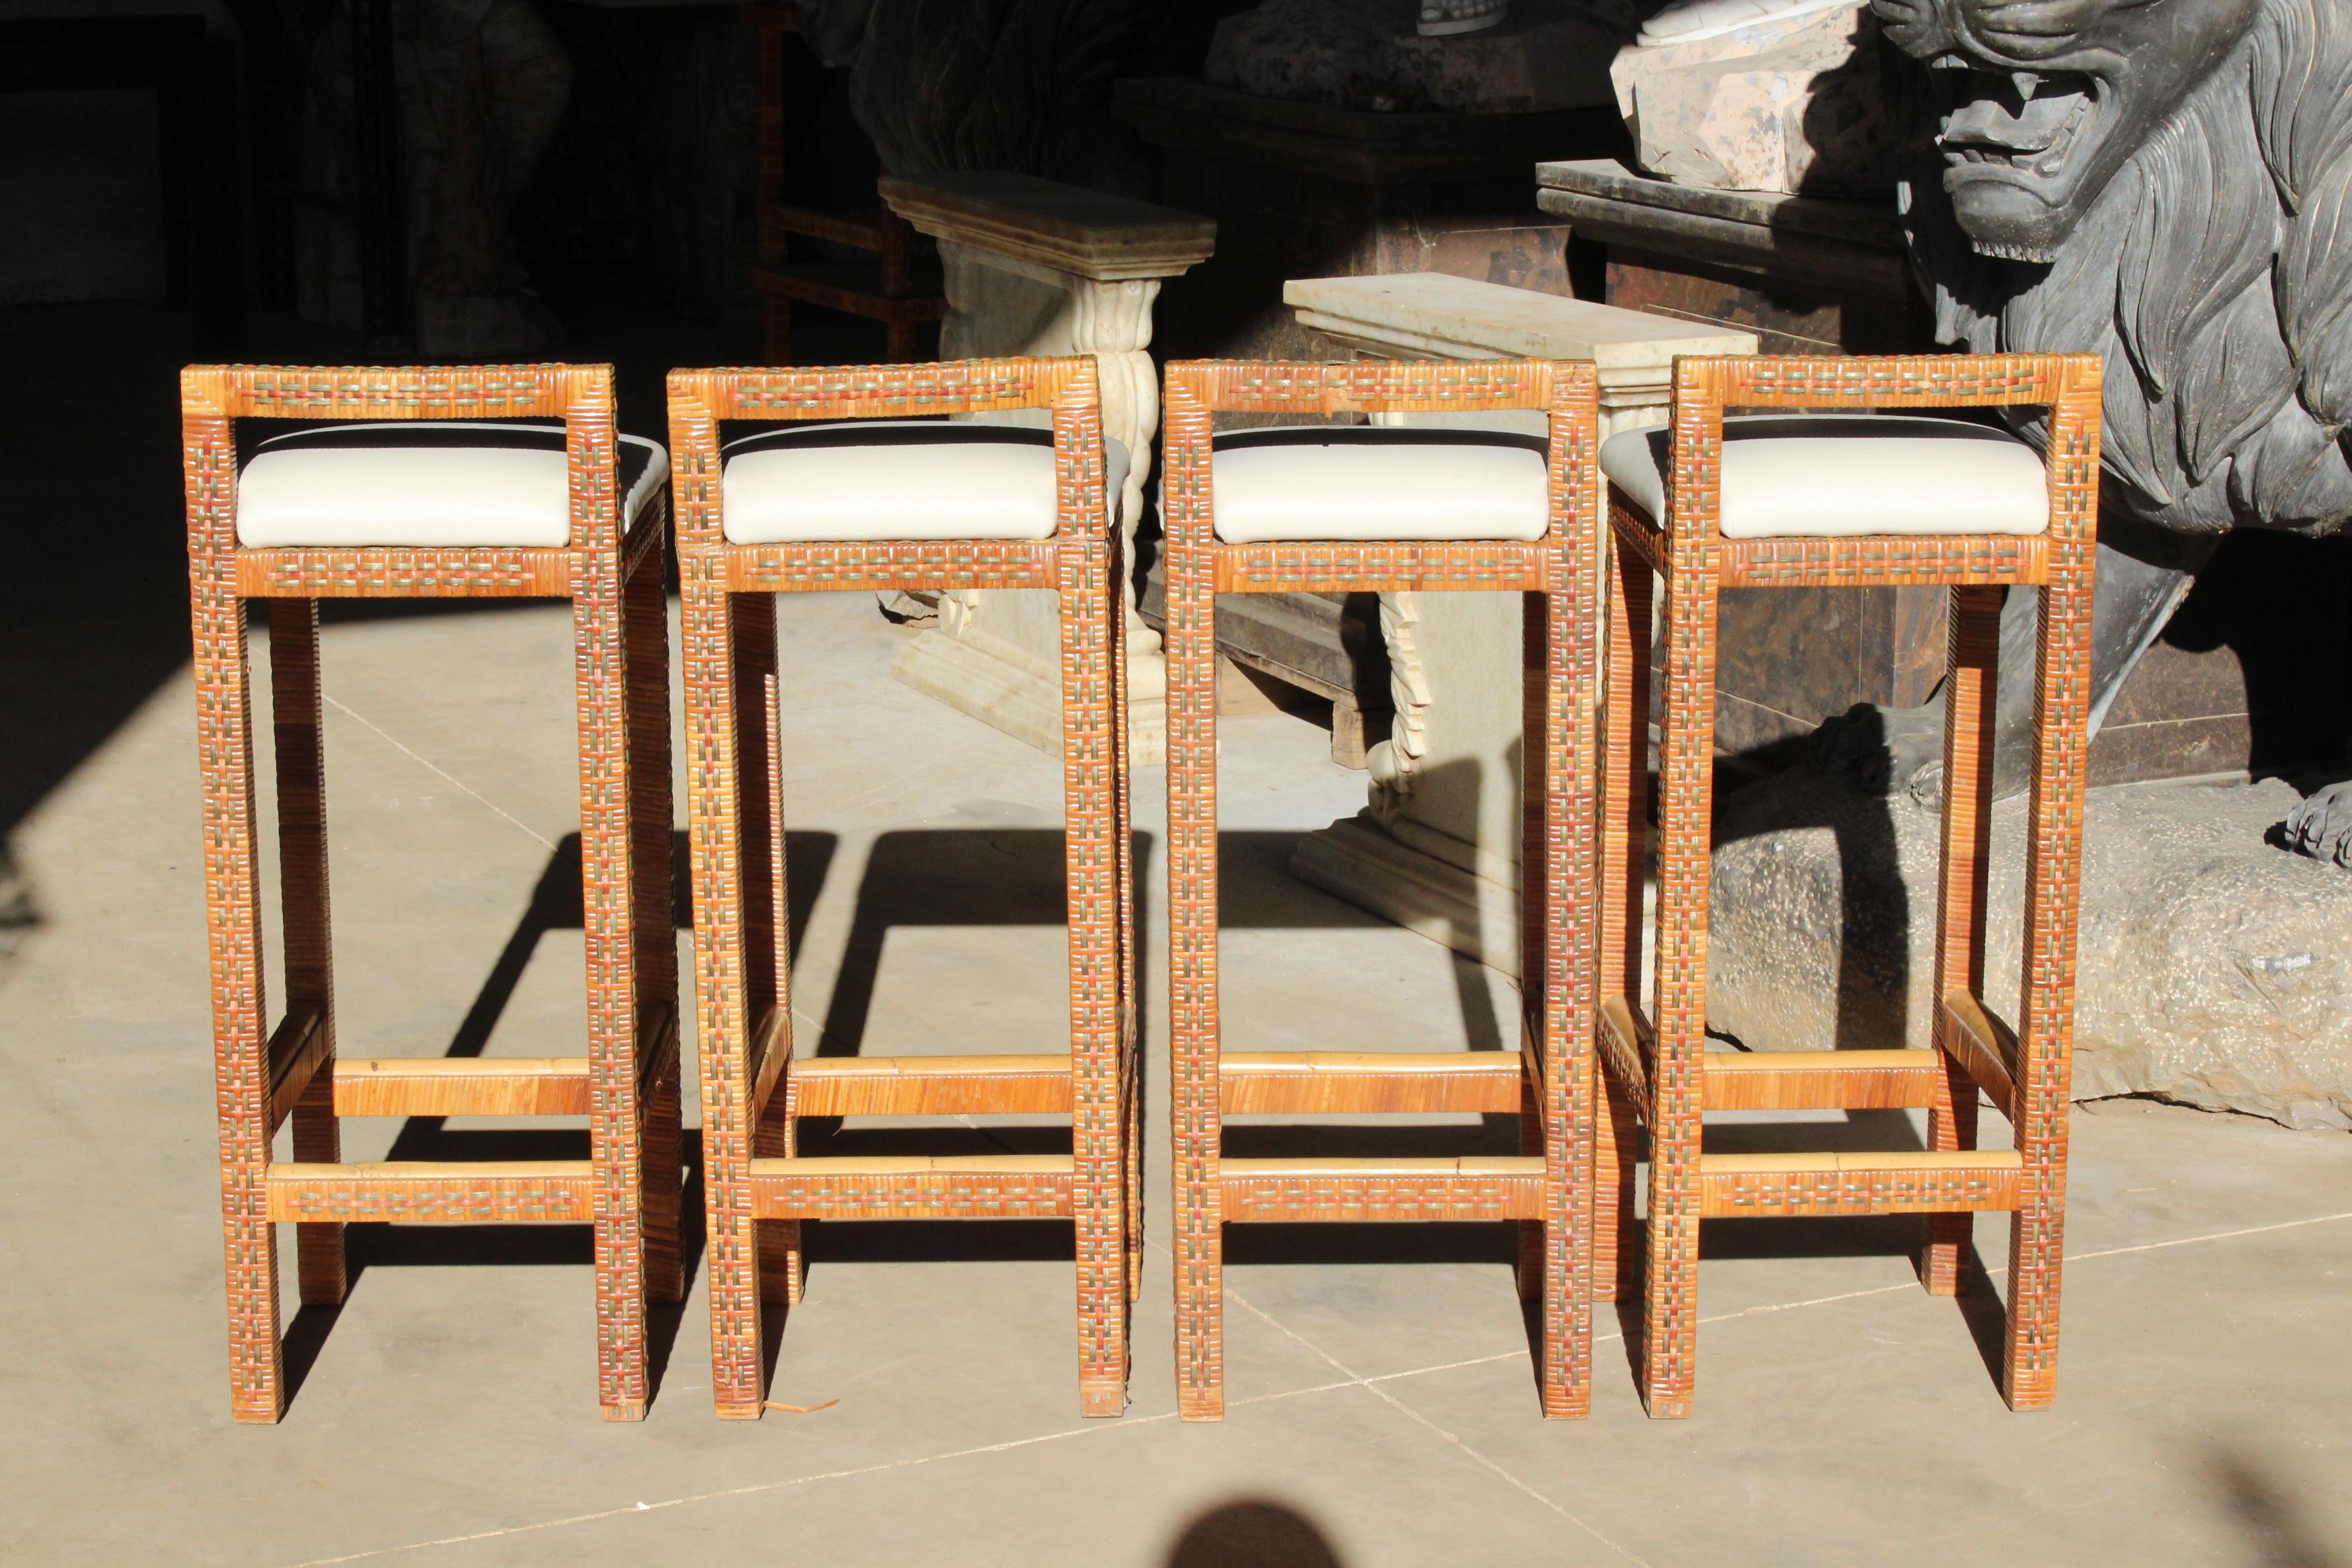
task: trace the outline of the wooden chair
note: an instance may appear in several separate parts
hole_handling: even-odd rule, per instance
[[[1223,1226],[1229,1222],[1520,1220],[1522,1294],[1542,1297],[1540,1388],[1547,1416],[1581,1415],[1589,1400],[1591,1160],[1595,1079],[1588,1047],[1594,970],[1591,912],[1600,542],[1596,487],[1597,376],[1591,364],[1508,362],[1320,364],[1192,363],[1169,365],[1165,391],[1173,1145],[1179,1400],[1186,1420],[1223,1417]],[[1523,898],[1524,1047],[1516,1053],[1228,1053],[1220,1047],[1215,599],[1219,594],[1375,591],[1516,591],[1526,603]],[[1223,1114],[1436,1111],[1517,1112],[1523,1152],[1514,1157],[1296,1160],[1225,1157]],[[1549,439],[1455,430],[1329,426],[1212,434],[1212,416],[1462,413],[1528,408],[1548,415]]]
[[[823,211],[792,203],[786,195],[787,40],[803,36],[803,17],[788,4],[755,3],[742,8],[754,35],[759,65],[757,107],[759,164],[755,210],[758,258],[750,279],[765,297],[765,357],[773,365],[792,362],[793,306],[802,303],[877,321],[885,327],[885,353],[893,363],[916,361],[924,325],[940,321],[947,308],[936,263],[919,258],[916,231],[877,198],[873,207],[856,214]],[[872,260],[793,259],[790,251],[794,238],[814,239],[870,256]]]
[[[675,371],[668,381],[683,586],[706,1202],[709,1234],[715,1405],[722,1417],[758,1418],[763,1407],[761,1301],[795,1302],[803,1287],[800,1224],[807,1219],[1074,1218],[1076,1226],[1080,1405],[1086,1415],[1116,1415],[1125,1405],[1127,1322],[1141,1246],[1136,1104],[1121,538],[1108,511],[1124,479],[1125,451],[1103,438],[1094,361],[1076,357],[796,370]],[[776,705],[775,595],[799,591],[982,588],[1055,589],[1060,594],[1070,1008],[1068,1053],[1011,1057],[793,1058]],[[797,1153],[796,1123],[806,1116],[1069,1113],[1074,1153],[940,1158],[807,1157]],[[944,421],[947,416],[1050,409],[1052,430]],[[719,422],[798,423],[719,445]]]
[[[670,802],[664,561],[666,458],[658,445],[615,436],[609,366],[320,369],[196,366],[182,374],[184,437],[235,1418],[275,1422],[283,1409],[274,1224],[296,1222],[302,1301],[333,1306],[345,1295],[345,1223],[593,1223],[595,1239],[599,1398],[607,1419],[641,1419],[646,1407],[646,1300],[681,1297],[675,937],[670,916]],[[322,597],[568,597],[573,604],[588,1005],[587,1054],[580,1058],[338,1060],[330,932],[317,601]],[[339,1116],[587,1114],[592,1155],[574,1161],[341,1163]],[[272,1026],[265,993],[245,601],[268,600],[288,1006]],[[241,466],[231,423],[241,418],[324,422],[264,441]],[[272,1160],[273,1134],[291,1120],[292,1162]]]
[[[1634,1120],[1649,1129],[1651,1171],[1641,1362],[1643,1398],[1654,1417],[1687,1415],[1693,1395],[1700,1220],[1717,1217],[1919,1214],[1928,1217],[1920,1273],[1931,1293],[1958,1294],[1975,1212],[2012,1214],[2004,1395],[2016,1409],[2049,1404],[2055,1369],[2100,435],[2101,361],[2085,356],[1677,360],[1671,430],[1624,433],[1603,447],[1614,538],[1604,772],[1601,1050],[1613,1112],[1600,1123],[1629,1193]],[[1727,588],[1949,584],[1949,643],[1934,1048],[1743,1054],[1706,1049],[1717,602]],[[2034,584],[2041,592],[2021,1027],[2000,1021],[1983,994],[1998,626],[2007,586]],[[1706,1110],[1927,1107],[1930,1147],[1925,1152],[1756,1154],[1702,1152]],[[1652,573],[1665,582],[1654,1025],[1642,1011],[1643,844],[1645,840]],[[2047,460],[2007,432],[1950,420],[1887,417],[1729,418],[1727,408],[1867,411],[2025,405],[2048,410]],[[2014,1150],[1975,1148],[1979,1091],[2014,1124]],[[1612,1230],[1625,1206],[1609,1205],[1601,1224]]]

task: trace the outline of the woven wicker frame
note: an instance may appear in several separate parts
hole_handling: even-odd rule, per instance
[[[284,1410],[274,1222],[296,1220],[301,1300],[340,1303],[345,1288],[342,1224],[349,1221],[585,1222],[594,1226],[599,1401],[608,1419],[640,1419],[647,1398],[646,1301],[680,1298],[677,964],[669,910],[670,818],[663,512],[656,500],[624,540],[618,510],[611,369],[604,365],[444,368],[190,367],[181,382],[229,1323],[232,1413],[238,1421],[275,1422]],[[322,596],[566,596],[573,605],[588,1004],[586,1058],[528,1062],[338,1063],[331,954],[317,604]],[[572,543],[554,549],[242,549],[236,541],[237,461],[231,422],[250,417],[333,420],[519,417],[562,419],[569,460]],[[592,1158],[576,1162],[341,1164],[336,1116],[534,1110],[588,1113]],[[273,1027],[264,980],[245,600],[268,599],[288,1006]],[[274,1131],[290,1119],[293,1162],[272,1163]]]
[[[1601,1039],[1621,1184],[1630,1190],[1632,1122],[1649,1128],[1651,1167],[1641,1363],[1643,1399],[1654,1417],[1687,1415],[1694,1393],[1699,1220],[1726,1215],[1927,1213],[1922,1279],[1932,1293],[1957,1294],[1973,1212],[2007,1209],[2014,1217],[2003,1392],[2013,1409],[2052,1401],[2056,1361],[2099,456],[2101,363],[2088,356],[1677,360],[1665,526],[1612,489],[1614,546],[1604,760]],[[1705,1049],[1717,594],[1727,586],[1948,584],[1951,593],[1935,1048],[1710,1058]],[[2047,408],[2050,524],[2045,535],[1727,540],[1719,533],[1722,419],[1730,407],[1887,409],[2020,405]],[[2013,1033],[1987,1009],[1982,994],[1998,619],[2009,584],[2041,588],[2021,1029]],[[1930,1150],[1908,1155],[1702,1155],[1703,1110],[1728,1107],[1927,1106]],[[1664,577],[1664,721],[1660,768],[1655,1026],[1641,1015],[1641,913],[1645,812],[1651,577]],[[2015,1123],[2017,1152],[1974,1151],[1979,1090]],[[1630,1211],[1620,1204],[1601,1222],[1612,1233]]]
[[[1239,1221],[1519,1219],[1522,1294],[1541,1297],[1539,1394],[1547,1416],[1579,1416],[1588,1409],[1595,1077],[1589,1050],[1595,946],[1589,891],[1594,879],[1600,559],[1596,499],[1597,376],[1591,365],[1511,361],[1337,364],[1182,363],[1166,368],[1163,502],[1167,529],[1171,1039],[1178,1391],[1185,1420],[1223,1417],[1223,1226]],[[1524,595],[1527,680],[1522,917],[1525,1046],[1517,1057],[1243,1056],[1220,1050],[1214,602],[1219,592],[1408,590],[1517,592]],[[1214,536],[1211,416],[1221,411],[1310,416],[1536,409],[1549,416],[1549,530],[1538,542],[1220,543]],[[1491,1109],[1520,1115],[1523,1155],[1507,1159],[1228,1161],[1221,1149],[1224,1111],[1371,1111]]]
[[[799,1224],[807,1219],[1072,1217],[1076,1223],[1080,1407],[1089,1416],[1121,1413],[1129,1367],[1128,1311],[1140,1267],[1139,1153],[1133,994],[1133,873],[1129,817],[1121,534],[1108,523],[1099,395],[1091,358],[807,369],[677,371],[668,384],[683,601],[705,1183],[711,1279],[714,1397],[720,1416],[757,1419],[763,1405],[761,1303],[797,1300],[802,1282]],[[1068,1058],[855,1058],[895,1070],[851,1082],[831,1064],[793,1060],[776,703],[775,594],[838,588],[1049,588],[1060,594],[1071,1017]],[[1057,465],[1058,533],[1049,540],[729,544],[722,534],[718,422],[946,416],[1050,408]],[[799,1158],[794,1126],[806,1114],[1067,1110],[1074,1125],[1072,1156],[886,1160]]]

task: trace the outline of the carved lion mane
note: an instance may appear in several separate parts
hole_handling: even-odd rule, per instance
[[[1948,200],[1931,125],[1908,162],[1900,197],[1916,267],[1935,300],[1938,340],[1977,352],[2102,350],[2107,357],[2105,451],[2113,498],[2143,520],[2178,531],[2211,534],[2242,525],[2329,533],[2352,515],[2352,465],[2345,435],[2352,418],[2352,0],[2267,0],[2225,58],[2130,155],[2082,214],[2046,266],[1996,259],[1972,249]]]

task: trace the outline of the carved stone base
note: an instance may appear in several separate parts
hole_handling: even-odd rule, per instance
[[[1022,647],[969,626],[960,637],[938,629],[926,631],[904,647],[893,661],[892,674],[900,682],[1043,751],[1057,753],[1062,743],[1060,669]],[[1164,766],[1166,751],[1165,660],[1156,652],[1132,656],[1130,665],[1129,766]]]
[[[1368,810],[1302,837],[1288,868],[1293,876],[1511,976],[1519,973],[1517,865],[1475,846],[1402,817],[1383,824]]]
[[[917,180],[885,178],[879,189],[892,209],[940,243],[948,310],[941,327],[940,353],[946,359],[1015,354],[1093,356],[1098,370],[1104,436],[1123,445],[1129,459],[1125,486],[1115,500],[1130,563],[1160,415],[1158,374],[1151,356],[1152,309],[1163,279],[1182,273],[1211,253],[1215,226],[1197,216],[1015,174],[971,174]],[[898,679],[1034,745],[1058,752],[1062,734],[1059,602],[1048,591],[990,589],[943,594],[940,626],[908,646],[893,666]],[[1158,633],[1136,616],[1130,583],[1127,603],[1130,766],[1164,763],[1166,672]],[[1033,410],[1000,416],[1013,424],[1047,425],[1045,413]]]

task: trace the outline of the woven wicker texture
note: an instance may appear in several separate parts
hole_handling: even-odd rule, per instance
[[[624,551],[616,498],[611,369],[604,366],[189,367],[181,381],[230,1332],[232,1413],[241,1421],[276,1421],[284,1407],[273,1218],[296,1219],[302,1300],[338,1302],[344,1289],[342,1220],[592,1221],[595,1236],[599,1401],[609,1419],[640,1418],[647,1396],[646,1305],[680,1294],[675,956],[669,920],[669,766],[661,516],[652,512]],[[592,1159],[558,1173],[442,1165],[340,1166],[335,1116],[345,1112],[337,1091],[316,603],[319,596],[560,595],[573,602],[589,1017],[584,1078]],[[560,418],[565,425],[572,544],[560,550],[240,550],[235,540],[236,459],[231,422],[247,417],[355,420],[518,417]],[[262,956],[245,598],[269,597],[288,1012],[269,1026]],[[393,1074],[371,1079],[370,1114],[432,1114],[433,1097],[464,1096],[448,1080],[500,1069],[452,1060],[408,1098]],[[270,1136],[290,1114],[295,1163],[271,1165]]]
[[[1630,1121],[1638,1117],[1649,1130],[1651,1166],[1641,1358],[1644,1401],[1656,1417],[1688,1414],[1695,1379],[1699,1220],[1715,1215],[1927,1213],[1922,1279],[1931,1292],[1957,1293],[1971,1212],[2004,1208],[2015,1215],[2004,1394],[2017,1409],[2048,1404],[2054,1373],[2087,700],[2092,562],[2095,541],[2101,367],[2096,356],[1677,360],[1667,517],[1654,520],[1613,489],[1608,715],[1604,727],[1601,1044],[1622,1180],[1631,1182]],[[1951,587],[1945,809],[1937,947],[1941,1005],[1934,1052],[1822,1052],[1776,1065],[1770,1088],[1715,1081],[1705,1036],[1717,595],[1727,586],[1853,586],[1929,583]],[[2046,536],[1726,541],[1719,532],[1721,428],[1727,408],[2015,406],[2047,408],[2051,525]],[[2041,586],[2022,1034],[2014,1036],[1986,1011],[1982,995],[1993,699],[2000,607],[2006,585]],[[1779,1106],[1925,1105],[1931,1110],[1928,1155],[1823,1156],[1775,1169],[1701,1152],[1704,1110],[1764,1103]],[[1660,763],[1655,1024],[1641,1016],[1641,924],[1652,573],[1664,578],[1664,721]],[[1974,1152],[1979,1093],[1990,1093],[2017,1125],[2017,1155]]]
[[[1097,1416],[1122,1411],[1129,1361],[1127,1321],[1140,1246],[1132,951],[1133,873],[1128,827],[1122,541],[1107,521],[1099,394],[1091,359],[1012,359],[822,369],[677,371],[668,380],[673,468],[685,617],[689,794],[715,1403],[722,1416],[757,1419],[762,1409],[762,1300],[789,1305],[802,1289],[801,1221],[826,1217],[961,1218],[1069,1215],[1076,1227],[1080,1408]],[[845,1172],[843,1162],[799,1158],[794,1124],[823,1090],[803,1100],[793,1082],[781,768],[776,757],[774,594],[852,588],[1047,587],[1060,594],[1071,1047],[1058,1089],[1072,1119],[1073,1152],[1062,1172],[1040,1172],[1025,1163]],[[935,416],[1049,408],[1057,463],[1057,535],[1043,542],[939,541],[730,545],[721,531],[719,422]],[[958,1103],[973,1111],[1034,1109],[1038,1073],[964,1079]]]
[[[1587,1048],[1594,994],[1592,908],[1601,540],[1596,530],[1597,375],[1591,365],[1509,361],[1325,364],[1192,362],[1167,367],[1164,401],[1168,605],[1171,1045],[1178,1386],[1185,1419],[1219,1419],[1223,1413],[1223,1225],[1238,1221],[1510,1219],[1524,1221],[1522,1291],[1541,1298],[1540,1390],[1546,1415],[1578,1416],[1589,1404],[1594,1073]],[[1517,1084],[1465,1087],[1460,1073],[1433,1063],[1373,1072],[1357,1057],[1318,1062],[1224,1055],[1220,1049],[1214,605],[1218,593],[1370,590],[1518,592],[1525,596],[1527,683],[1524,870],[1528,1037]],[[1218,543],[1213,521],[1212,416],[1218,412],[1306,416],[1484,411],[1534,408],[1549,416],[1549,530],[1540,542]],[[1521,1119],[1523,1158],[1497,1163],[1385,1161],[1291,1163],[1224,1160],[1221,1118],[1229,1103],[1276,1112],[1405,1110],[1469,1093],[1483,1104],[1498,1089]]]

